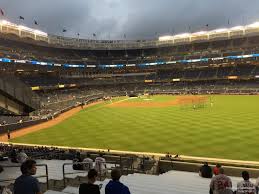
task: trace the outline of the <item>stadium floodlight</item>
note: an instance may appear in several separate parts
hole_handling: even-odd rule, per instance
[[[159,41],[166,41],[173,40],[173,36],[161,36],[163,37],[159,37]]]
[[[231,31],[242,30],[244,30],[244,26],[237,26],[230,28]]]
[[[248,28],[258,28],[259,26],[259,22],[256,22],[252,24],[245,26]]]
[[[3,25],[16,26],[16,25],[9,22],[5,20],[0,20],[0,24]]]
[[[14,27],[20,29],[18,30],[26,31],[32,33],[36,35],[47,37],[48,37],[48,34],[42,31],[33,29],[22,25],[17,25],[5,20],[0,20],[0,24],[3,25],[13,26]]]
[[[32,29],[22,25],[19,25],[18,28],[19,30],[30,31],[28,32],[33,32],[33,30]]]
[[[193,36],[206,35],[209,33],[206,31],[199,31],[201,32],[197,32],[190,34]]]
[[[228,29],[225,28],[221,29],[217,29],[210,32],[212,33],[219,33],[228,32],[230,30]]]
[[[182,33],[184,34],[179,34],[174,36],[174,38],[186,38],[190,37],[191,34],[189,33]]]
[[[34,30],[34,32],[36,35],[43,36],[47,37],[48,35],[48,34],[42,31],[38,30]]]

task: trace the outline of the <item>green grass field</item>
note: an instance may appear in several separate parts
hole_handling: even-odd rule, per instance
[[[210,104],[210,99],[203,108],[193,110],[192,105],[186,106],[174,106],[162,108],[141,108],[133,107],[129,108],[111,107],[104,106],[112,102],[105,102],[85,109],[62,123],[50,128],[11,140],[14,142],[77,147],[99,148],[132,151],[155,152],[162,153],[169,152],[173,154],[208,157],[213,157],[229,159],[252,160],[259,161],[259,96],[219,96],[208,97],[213,101],[213,108]],[[175,96],[152,96],[150,101],[155,102],[164,102],[172,100],[176,98]],[[146,102],[143,98],[131,99],[119,98],[114,101],[124,100],[125,102],[140,101]]]

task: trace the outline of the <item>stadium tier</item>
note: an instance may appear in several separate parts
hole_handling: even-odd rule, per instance
[[[152,94],[257,94],[259,82],[259,68],[258,64],[259,50],[259,28],[257,23],[246,26],[200,33],[186,34],[159,38],[159,40],[133,41],[112,41],[90,40],[72,39],[54,36],[22,26],[16,25],[3,20],[0,24],[0,74],[14,76],[18,78],[40,96],[35,95],[34,100],[41,100],[41,109],[35,112],[32,116],[52,113],[58,110],[82,102],[82,96],[101,95],[113,96],[144,93],[147,91]],[[123,49],[120,44],[124,44]],[[10,119],[1,119],[5,121]]]
[[[0,177],[0,191],[7,185],[12,190],[12,184],[19,175],[20,162],[25,156],[37,160],[38,170],[37,174],[43,191],[47,193],[78,193],[79,184],[86,181],[89,169],[82,159],[94,160],[95,169],[99,170],[98,178],[102,194],[112,175],[112,170],[118,168],[122,174],[121,182],[129,186],[131,193],[148,194],[208,193],[211,180],[202,178],[197,174],[202,162],[209,162],[213,165],[221,163],[229,176],[238,176],[246,169],[254,179],[259,176],[258,149],[258,121],[259,67],[259,23],[227,29],[220,29],[212,31],[161,37],[156,40],[84,40],[50,35],[43,32],[5,21],[0,21],[0,139],[14,144],[0,144],[0,166],[5,168]],[[232,190],[236,191],[236,183],[242,179],[231,177],[234,183]]]

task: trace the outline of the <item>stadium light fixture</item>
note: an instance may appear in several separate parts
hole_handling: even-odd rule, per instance
[[[228,29],[225,28],[221,29],[217,29],[210,32],[212,33],[217,33],[228,32],[230,30]]]
[[[47,37],[48,35],[48,34],[42,31],[38,30],[34,30],[34,33],[37,35],[43,36]]]
[[[184,34],[180,34],[173,36],[176,38],[185,38],[190,37],[191,34],[189,33],[182,33]]]
[[[237,26],[230,28],[231,31],[240,30],[244,30],[244,26]]]
[[[207,35],[209,33],[206,31],[199,31],[201,32],[196,32],[191,34],[192,36],[203,35]]]
[[[15,24],[13,24],[5,20],[1,20],[0,23],[3,25],[8,25],[15,26]]]
[[[18,28],[19,30],[23,30],[31,32],[33,32],[33,30],[32,29],[22,25],[19,25]]]
[[[164,41],[173,40],[173,36],[161,36],[163,37],[159,37],[159,41]]]
[[[245,26],[248,28],[255,28],[259,27],[259,22],[256,22],[252,24]]]

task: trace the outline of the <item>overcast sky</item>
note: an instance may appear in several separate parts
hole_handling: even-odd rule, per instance
[[[259,21],[259,0],[0,0],[0,7],[5,13],[5,19],[16,23],[20,23],[30,27],[35,27],[52,34],[63,35],[62,30],[63,28],[67,29],[65,36],[77,37],[76,33],[80,33],[80,38],[93,38],[93,32],[98,39],[123,39],[125,33],[127,39],[151,39],[163,35],[183,33],[190,31],[194,32],[197,31],[206,30],[206,24],[209,24],[209,30],[218,28],[248,24]],[[26,19],[20,22],[18,16],[22,16]],[[34,26],[34,20],[38,20],[39,26]],[[228,26],[228,19],[230,24]]]

